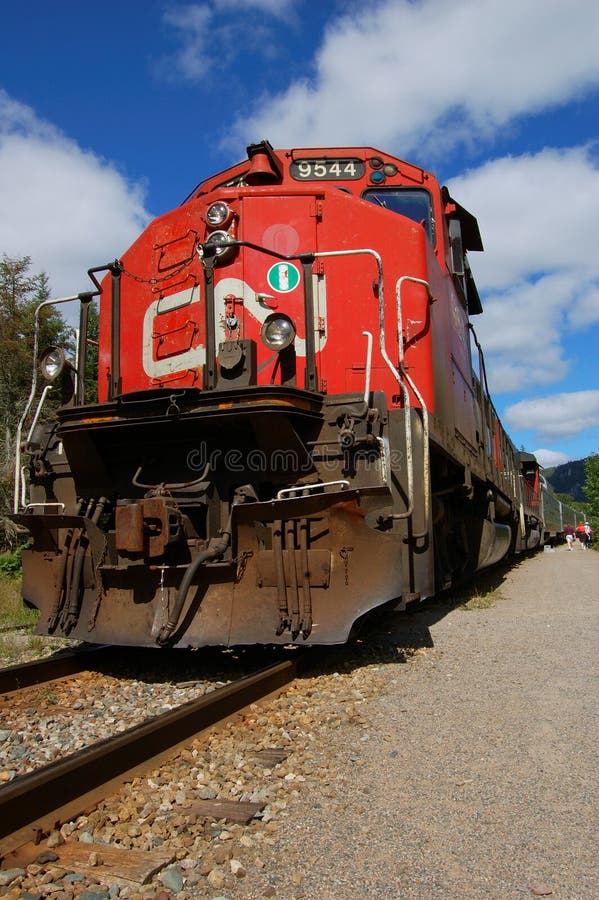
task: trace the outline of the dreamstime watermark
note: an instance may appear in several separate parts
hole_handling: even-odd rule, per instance
[[[208,479],[210,473],[223,470],[232,474],[242,474],[249,473],[258,475],[279,474],[288,474],[294,477],[312,472],[316,469],[322,472],[338,473],[345,453],[340,448],[334,457],[330,454],[323,453],[322,446],[299,452],[293,448],[265,451],[258,448],[242,449],[236,447],[224,448],[210,448],[203,442],[197,447],[188,452],[186,460],[188,468],[195,473],[204,473]],[[365,450],[359,448],[349,452],[362,471],[379,470],[384,463],[381,449],[369,448]],[[402,451],[395,449],[387,452],[388,461],[392,469],[400,468],[404,458]]]

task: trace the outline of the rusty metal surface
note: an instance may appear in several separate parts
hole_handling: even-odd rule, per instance
[[[0,789],[0,852],[3,856],[21,844],[34,839],[60,822],[69,820],[89,807],[91,793],[96,803],[117,786],[115,780],[122,783],[133,769],[146,764],[191,738],[202,730],[231,715],[248,705],[278,690],[293,680],[304,663],[304,656],[269,667],[149,721],[35,772],[18,778]],[[101,788],[109,784],[105,794]]]
[[[88,665],[95,665],[115,652],[115,648],[102,646],[88,649],[84,651],[67,651],[58,656],[11,666],[0,669],[0,693],[6,693],[49,681],[85,670]]]
[[[169,498],[156,496],[145,499],[141,502],[118,506],[115,511],[116,531],[116,545],[118,550],[126,554],[145,554],[148,559],[161,557],[167,547],[178,540],[180,536],[180,515],[174,502]]]

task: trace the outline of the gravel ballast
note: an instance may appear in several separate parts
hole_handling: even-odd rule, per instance
[[[65,900],[91,892],[108,897],[255,898],[266,896],[311,900],[358,898],[511,898],[548,895],[575,900],[599,897],[597,853],[597,619],[599,595],[599,553],[559,549],[524,559],[509,570],[479,579],[491,593],[464,606],[444,600],[427,604],[411,614],[391,614],[347,653],[336,652],[330,671],[299,680],[280,699],[250,709],[242,723],[231,721],[210,737],[193,742],[181,756],[147,778],[138,779],[94,813],[65,827],[50,843],[67,838],[135,849],[171,850],[175,861],[144,885],[128,884],[98,867],[96,878],[82,878],[53,864],[36,865],[0,881],[0,896],[51,895]],[[246,826],[195,820],[185,812],[200,796],[265,802],[264,816]],[[282,764],[267,770],[252,757],[254,750],[281,746],[290,754]]]

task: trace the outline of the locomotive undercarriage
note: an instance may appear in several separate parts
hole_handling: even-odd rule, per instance
[[[493,565],[510,555],[539,547],[541,537],[540,519],[529,511],[525,511],[524,506],[516,496],[504,493],[497,481],[485,476],[484,468],[478,467],[477,473],[462,461],[448,456],[444,449],[438,446],[432,449],[432,499],[435,558],[435,579],[438,590],[454,586],[477,571]]]
[[[31,505],[15,519],[30,530],[34,547],[25,553],[23,595],[28,603],[41,609],[38,631],[98,642],[190,646],[250,643],[338,643],[346,640],[354,622],[370,609],[393,599],[404,605],[424,584],[434,591],[428,523],[422,519],[422,434],[417,413],[413,411],[413,482],[420,487],[411,514],[408,508],[404,412],[386,412],[384,395],[375,393],[368,405],[358,394],[324,398],[297,389],[253,389],[205,400],[196,390],[126,397],[112,403],[60,411],[58,426],[38,430],[29,449],[32,454]]]
[[[219,393],[217,402],[194,390],[132,395],[101,406],[63,409],[56,424],[38,427],[30,444],[31,465],[30,506],[14,519],[30,531],[34,546],[23,554],[25,601],[40,609],[38,632],[69,636],[83,640],[153,646],[188,646],[285,643],[340,643],[346,641],[355,621],[373,608],[394,600],[397,608],[430,595],[503,558],[515,545],[518,523],[514,509],[483,481],[467,477],[465,468],[433,446],[429,463],[431,492],[428,498],[423,421],[419,410],[410,410],[410,450],[406,451],[406,413],[402,410],[387,410],[383,393],[374,392],[368,405],[359,394],[324,398],[294,388],[249,389]]]

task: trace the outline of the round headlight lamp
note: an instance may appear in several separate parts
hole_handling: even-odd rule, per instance
[[[229,207],[224,201],[216,201],[209,206],[206,212],[206,220],[211,227],[220,227],[229,221],[232,215],[231,209]]]
[[[264,344],[271,350],[280,351],[286,348],[292,344],[295,338],[296,332],[292,321],[288,316],[280,314],[272,314],[267,317],[264,322],[261,329],[261,338]]]
[[[232,245],[233,238],[228,232],[221,230],[217,230],[210,234],[205,243],[207,244],[216,246],[216,255],[219,260],[225,259],[223,258],[235,249]]]
[[[40,367],[43,377],[48,381],[54,381],[64,370],[67,363],[64,352],[61,348],[51,346],[45,350],[40,359]]]

